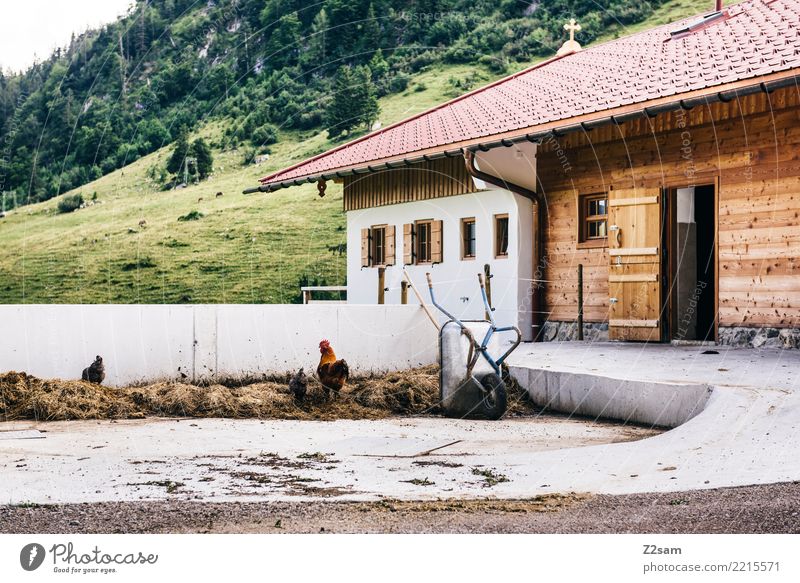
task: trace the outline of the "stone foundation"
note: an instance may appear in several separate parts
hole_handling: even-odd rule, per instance
[[[740,327],[719,327],[719,344],[736,347],[796,349],[800,347],[800,329],[794,328]]]
[[[766,348],[800,349],[800,329],[796,328],[740,327],[719,327],[719,344],[733,347]],[[577,340],[577,323],[566,321],[549,321],[544,323],[543,330],[543,341],[555,341],[560,342]],[[584,323],[584,341],[608,341],[608,323]]]
[[[543,327],[543,341],[578,341],[578,333],[577,322],[559,321],[546,321]],[[583,328],[585,341],[608,341],[608,323],[594,323],[584,322]]]

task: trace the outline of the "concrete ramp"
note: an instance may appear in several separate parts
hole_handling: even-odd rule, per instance
[[[513,366],[511,373],[528,392],[534,402],[547,410],[579,415],[668,427],[676,427],[690,420],[704,409],[712,392],[712,387],[702,383],[664,383],[615,378],[610,376],[533,369],[525,366]]]
[[[523,344],[509,361],[510,371],[539,406],[562,413],[672,427],[671,431],[640,441],[563,450],[537,455],[534,463],[536,480],[562,491],[566,489],[608,493],[673,491],[773,483],[800,480],[800,460],[794,448],[800,436],[800,351],[736,349],[614,343],[570,343]]]

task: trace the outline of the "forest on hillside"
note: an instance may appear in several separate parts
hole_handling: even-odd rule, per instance
[[[640,23],[664,0],[636,3],[628,0],[411,0],[326,0],[306,2],[298,0],[137,0],[126,16],[102,28],[74,36],[69,44],[21,74],[0,73],[0,190],[4,209],[48,199],[91,181],[175,141],[179,150],[187,135],[207,120],[224,119],[226,129],[220,141],[210,145],[218,149],[241,148],[248,158],[267,151],[284,130],[327,129],[342,140],[369,129],[377,115],[375,98],[406,90],[410,76],[438,62],[482,64],[501,74],[510,65],[553,54],[564,40],[563,24],[568,17],[577,17],[584,28],[577,38],[588,44],[610,25]],[[159,179],[169,186],[167,168]]]

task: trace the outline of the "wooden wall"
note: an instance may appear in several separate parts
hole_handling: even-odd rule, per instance
[[[545,248],[546,309],[551,320],[575,320],[577,313],[577,264],[584,264],[585,290],[585,317],[587,321],[606,321],[608,312],[608,256],[606,248],[579,249],[577,242],[577,197],[581,194],[636,187],[682,187],[714,183],[719,177],[719,305],[721,326],[747,325],[752,326],[800,327],[800,97],[796,88],[777,90],[769,95],[760,93],[727,103],[699,106],[687,112],[675,112],[573,134],[543,144],[538,155],[539,190],[546,196],[547,225]]]
[[[344,177],[344,210],[348,211],[380,206],[458,195],[476,191],[472,178],[467,174],[464,157],[459,157],[443,158],[417,164],[409,167],[372,173]]]

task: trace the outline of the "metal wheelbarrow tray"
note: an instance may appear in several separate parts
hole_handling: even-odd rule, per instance
[[[443,412],[448,417],[462,418],[499,419],[505,414],[507,407],[507,393],[500,366],[520,343],[521,335],[517,326],[497,327],[486,295],[483,274],[478,274],[482,297],[488,320],[460,320],[436,302],[431,275],[427,274],[431,303],[449,319],[442,327],[439,334],[440,365],[440,395]],[[513,332],[517,335],[510,348],[496,359],[491,355],[501,348],[495,333]]]

